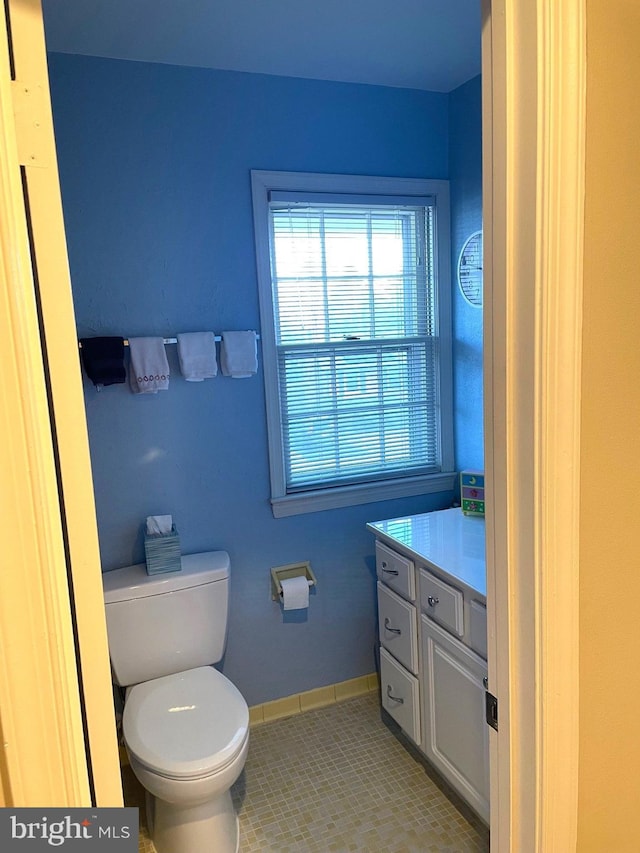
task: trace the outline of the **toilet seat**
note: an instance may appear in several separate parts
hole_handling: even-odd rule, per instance
[[[128,749],[139,762],[154,773],[172,779],[196,779],[218,773],[234,761],[241,752],[248,738],[249,714],[245,700],[235,686],[224,676],[212,667],[206,666],[152,680],[132,687],[128,694],[123,715],[123,734]]]

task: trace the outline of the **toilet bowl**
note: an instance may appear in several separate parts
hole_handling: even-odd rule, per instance
[[[103,582],[110,654],[115,683],[126,688],[122,725],[123,737],[133,772],[146,790],[148,825],[157,853],[236,853],[239,846],[239,829],[229,790],[244,768],[249,742],[249,710],[238,688],[211,665],[221,660],[226,642],[228,605],[229,557],[225,551],[183,556],[180,572],[149,576],[142,564],[104,573]]]
[[[212,667],[205,666],[136,685],[128,691],[123,714],[123,735],[132,770],[147,792],[147,805],[149,829],[158,853],[172,853],[204,850],[237,851],[239,835],[237,818],[229,790],[244,768],[249,742],[249,717],[246,702],[232,683]]]

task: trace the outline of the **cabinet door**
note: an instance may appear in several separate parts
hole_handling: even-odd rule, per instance
[[[489,750],[488,727],[485,722],[485,690],[483,680],[487,675],[487,664],[480,657],[441,628],[426,616],[421,615],[421,661],[423,692],[423,749],[428,758],[458,792],[484,820],[489,821]]]

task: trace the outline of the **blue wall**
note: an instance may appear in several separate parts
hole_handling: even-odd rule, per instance
[[[456,466],[457,470],[472,469],[484,470],[483,438],[482,335],[482,308],[469,304],[460,291],[456,275],[459,254],[467,238],[482,227],[482,167],[481,78],[477,76],[449,94],[449,173],[451,197],[451,214],[454,364],[454,433]]]
[[[78,335],[173,335],[181,331],[259,328],[249,171],[253,168],[439,178],[448,178],[449,96],[408,90],[284,78],[51,54],[51,87]],[[372,538],[364,522],[449,506],[449,492],[274,520],[269,503],[267,444],[262,378],[186,383],[180,376],[174,347],[167,347],[172,375],[170,390],[154,397],[134,396],[125,385],[108,387],[98,394],[88,380],[84,382],[103,570],[143,560],[141,523],[148,514],[173,513],[184,553],[224,548],[233,560],[229,636],[223,668],[252,705],[374,671],[375,581]],[[280,607],[270,601],[269,567],[310,559],[319,583],[304,621],[284,621]]]

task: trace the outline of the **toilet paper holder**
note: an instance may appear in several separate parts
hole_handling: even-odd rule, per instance
[[[281,581],[295,577],[302,576],[306,578],[310,588],[315,586],[317,582],[309,562],[300,562],[281,566],[279,567],[271,568],[271,597],[273,601],[277,601],[282,598],[283,591]]]

